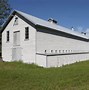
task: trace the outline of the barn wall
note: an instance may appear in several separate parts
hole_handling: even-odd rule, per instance
[[[57,34],[57,36],[53,31],[53,35],[52,32],[52,30],[48,29],[50,30],[42,29],[38,29],[37,36],[37,53],[45,53],[45,49],[46,51],[46,53],[53,53],[57,52],[55,53],[64,52],[70,53],[69,52],[73,53],[77,52],[75,53],[81,52],[85,52],[89,51],[89,42],[75,39],[62,36],[62,34],[61,36],[59,31]]]
[[[16,48],[13,44],[13,33],[16,31],[20,31],[20,46],[16,46],[22,49],[21,50],[22,52],[21,53],[21,57],[23,62],[32,63],[36,62],[35,61],[35,38],[36,40],[35,36],[36,30],[31,26],[24,21],[20,18],[18,18],[18,25],[14,25],[14,22],[16,15],[15,15],[5,29],[2,34],[2,57],[4,61],[13,61],[12,58],[12,51],[15,47]],[[29,27],[29,40],[25,40],[25,27]],[[6,31],[10,31],[10,41],[8,42],[6,42]]]
[[[73,38],[69,38],[68,36],[60,34],[60,32],[57,33],[57,34],[50,29],[46,30],[48,29],[39,29],[38,27],[37,32],[37,53],[38,53],[42,54],[47,55],[46,62],[46,66],[49,67],[59,67],[63,65],[69,64],[81,61],[88,60],[89,58],[89,53],[87,53],[86,52],[89,52],[89,42],[83,40],[78,37],[77,36],[75,40],[73,35]],[[63,55],[60,54],[65,54]],[[81,52],[82,54],[80,54]],[[85,53],[86,53],[85,55],[84,53]],[[67,37],[64,37],[65,36]]]
[[[46,61],[47,59],[46,60],[46,55],[44,55],[36,54],[36,64],[43,67],[47,67]]]
[[[87,54],[77,54],[63,55],[49,56],[47,56],[47,67],[59,67],[65,65],[70,64],[81,61],[85,61],[89,59],[89,53]]]

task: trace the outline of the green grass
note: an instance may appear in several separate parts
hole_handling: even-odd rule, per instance
[[[60,68],[45,68],[39,67],[35,65],[24,64],[20,62],[0,62],[0,90],[89,90],[89,61],[85,61],[87,62],[82,62],[70,65],[64,66]]]

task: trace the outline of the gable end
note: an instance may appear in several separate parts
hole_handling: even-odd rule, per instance
[[[15,11],[14,10],[10,16],[9,16],[7,20],[4,24],[2,29],[1,29],[0,33],[2,33],[6,27],[15,15],[16,15],[26,22],[27,23],[31,25],[31,26],[35,28],[35,24],[30,21],[17,12]]]

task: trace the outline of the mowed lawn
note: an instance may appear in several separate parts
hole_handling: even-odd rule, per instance
[[[86,62],[81,62],[69,65],[64,66],[60,68],[44,68],[36,66],[37,65],[24,64],[20,62],[0,62],[0,90],[89,90],[89,61],[84,61]]]

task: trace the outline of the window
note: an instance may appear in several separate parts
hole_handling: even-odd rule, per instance
[[[62,50],[59,50],[59,54],[61,51]]]
[[[25,39],[29,39],[29,27],[25,27]]]
[[[64,49],[63,52],[64,54]]]
[[[7,31],[7,42],[9,42],[9,31]]]
[[[45,49],[45,54],[47,52]]]
[[[18,17],[15,17],[14,25],[18,25]]]
[[[67,54],[67,49],[66,52]]]
[[[55,50],[55,53],[57,53],[57,50]]]
[[[51,50],[51,53],[53,53],[53,50]]]
[[[70,53],[70,50],[67,51]]]
[[[20,45],[20,31],[15,31],[13,34],[13,42],[14,46]]]

